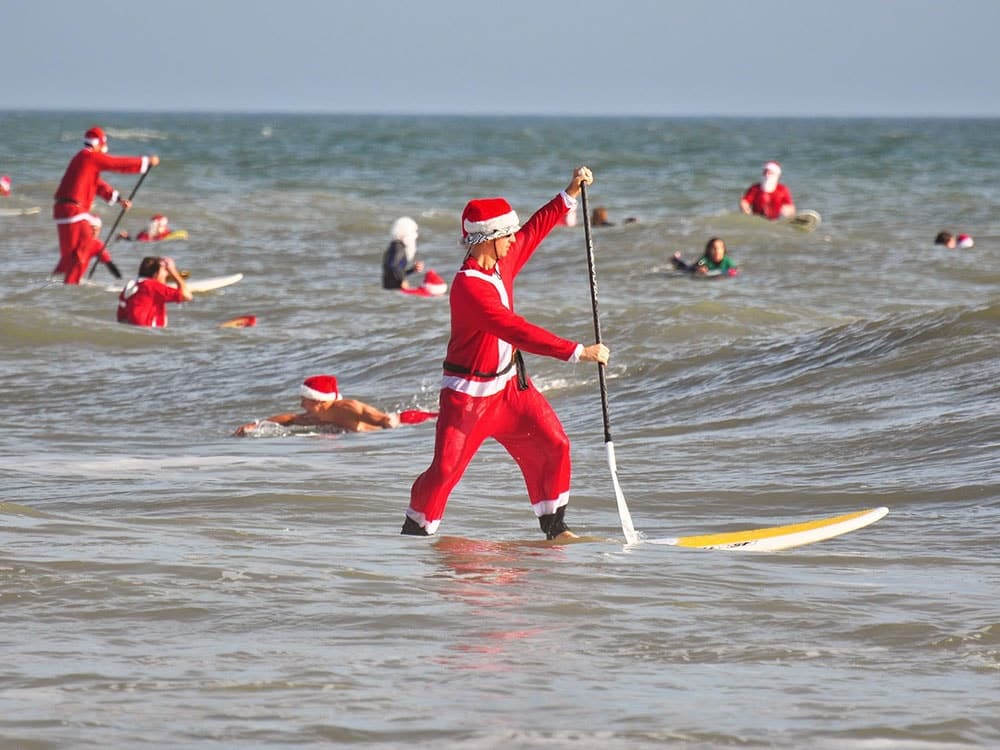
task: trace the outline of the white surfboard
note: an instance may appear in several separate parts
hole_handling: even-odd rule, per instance
[[[186,278],[186,284],[189,290],[193,293],[198,293],[216,290],[236,283],[243,279],[244,275],[241,273],[230,274],[230,275],[198,279]]]
[[[35,215],[41,212],[41,207],[17,208],[12,208],[2,207],[0,210],[0,216],[6,217],[15,216],[20,216]]]
[[[797,212],[795,216],[783,220],[783,222],[797,229],[808,232],[814,231],[820,224],[822,220],[820,214],[814,210],[804,209]]]
[[[642,543],[717,550],[764,552],[783,550],[824,540],[862,528],[878,521],[888,513],[888,507],[879,507],[847,514],[794,524],[705,535],[641,540]]]
[[[794,524],[704,535],[648,539],[640,537],[634,546],[646,544],[729,551],[768,552],[783,550],[805,545],[836,537],[872,524],[884,517],[889,511],[885,506],[852,513]],[[591,536],[584,536],[560,540],[487,540],[448,536],[437,537],[438,543],[448,546],[464,546],[470,550],[511,549],[521,547],[549,547],[585,543],[623,544],[622,540]]]

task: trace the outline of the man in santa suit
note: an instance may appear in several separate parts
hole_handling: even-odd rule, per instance
[[[104,245],[94,233],[99,221],[90,211],[97,195],[111,205],[119,204],[126,210],[131,204],[99,176],[102,171],[112,171],[124,173],[144,173],[159,163],[159,156],[119,157],[109,155],[106,135],[100,127],[92,127],[85,133],[84,148],[72,158],[54,196],[53,217],[57,226],[60,246],[60,260],[53,272],[64,274],[64,284],[78,284],[91,259],[98,254],[103,262],[110,264],[111,258]]]
[[[518,464],[524,476],[532,508],[547,539],[573,538],[563,519],[569,497],[571,469],[569,440],[550,404],[525,376],[520,351],[574,362],[608,362],[609,350],[602,343],[587,345],[561,338],[514,313],[513,281],[547,234],[575,207],[583,184],[593,183],[591,169],[578,166],[567,188],[539,209],[522,227],[509,203],[501,198],[472,199],[462,214],[462,243],[470,249],[452,284],[450,296],[451,329],[443,375],[434,456],[430,467],[415,480],[401,534],[430,535],[437,531],[450,493],[481,444],[491,436],[504,446]]]
[[[780,164],[775,161],[769,161],[764,165],[762,180],[750,186],[744,194],[740,201],[740,209],[745,214],[753,214],[763,216],[771,220],[795,216],[796,209],[790,192],[787,187],[779,182],[782,170]]]

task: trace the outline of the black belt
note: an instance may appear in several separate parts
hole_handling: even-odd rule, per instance
[[[70,198],[56,198],[55,201],[56,203],[67,204],[71,204],[79,206],[82,205],[77,201]]]
[[[523,358],[519,350],[514,350],[512,358],[506,367],[496,372],[488,373],[471,370],[470,368],[450,362],[446,360],[443,363],[443,369],[447,372],[485,378],[493,378],[501,376],[509,372],[512,367],[516,367],[517,371],[518,385],[518,390],[526,390],[528,387],[526,373]]]

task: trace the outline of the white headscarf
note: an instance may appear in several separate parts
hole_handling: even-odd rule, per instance
[[[411,262],[414,258],[416,254],[416,242],[418,235],[418,225],[412,218],[405,216],[396,220],[391,227],[391,239],[401,241],[404,245],[407,261]]]

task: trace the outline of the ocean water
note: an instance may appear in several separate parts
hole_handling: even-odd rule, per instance
[[[0,170],[15,180],[4,207],[41,207],[39,215],[0,216],[0,627],[0,748],[481,747],[932,749],[1000,746],[1000,267],[1000,121],[481,118],[1,112]],[[793,551],[757,554],[625,545],[605,454],[597,368],[528,356],[529,373],[557,410],[573,444],[572,528],[609,541],[549,548],[515,544],[539,536],[518,471],[499,445],[485,445],[452,497],[437,540],[398,536],[411,482],[430,462],[435,431],[430,423],[365,435],[289,434],[234,439],[232,430],[253,419],[297,408],[300,380],[321,371],[337,375],[343,392],[388,410],[435,407],[449,319],[447,302],[381,291],[379,266],[393,219],[408,214],[420,223],[419,255],[448,280],[462,258],[457,218],[469,197],[504,195],[523,217],[564,187],[578,163],[593,167],[590,206],[606,205],[616,226],[593,229],[603,338],[613,351],[607,384],[619,476],[636,528],[648,538],[791,523],[885,505],[890,515],[871,527]],[[161,155],[121,226],[135,233],[157,212],[191,238],[155,247],[197,278],[242,272],[242,282],[171,308],[167,330],[141,330],[114,323],[116,281],[101,267],[89,285],[68,288],[48,280],[58,252],[50,197],[88,125],[104,125],[114,153]],[[594,339],[583,223],[556,228],[517,281],[517,312],[567,338]],[[824,216],[813,234],[736,214],[738,197],[769,158],[780,159],[797,204]],[[733,280],[697,281],[670,273],[670,254],[694,258],[710,236],[722,236],[743,272]],[[931,244],[939,229],[973,234],[976,247],[959,252]],[[111,251],[129,277],[146,249],[119,242]],[[255,328],[221,329],[219,323],[244,313],[258,316]],[[111,174],[108,180],[128,195],[137,177]],[[118,212],[104,207],[105,231]]]

